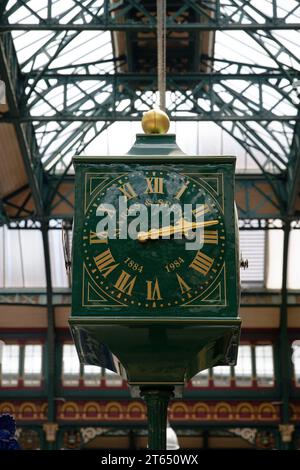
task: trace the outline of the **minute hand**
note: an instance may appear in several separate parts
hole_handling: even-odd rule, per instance
[[[189,222],[185,220],[181,220],[180,223],[174,226],[170,226],[164,227],[160,229],[152,229],[147,232],[140,232],[138,236],[138,241],[144,242],[150,239],[157,239],[165,236],[169,236],[175,234],[175,233],[186,232],[189,230],[201,227],[215,225],[219,223],[219,220],[214,220],[198,222]]]

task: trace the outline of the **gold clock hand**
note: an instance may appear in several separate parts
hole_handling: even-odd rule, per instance
[[[176,233],[185,232],[192,229],[207,226],[215,225],[219,223],[219,220],[214,220],[198,222],[189,222],[183,219],[182,219],[174,226],[170,226],[164,227],[160,229],[151,229],[147,232],[140,232],[138,235],[138,240],[141,242],[145,242],[149,239],[155,239],[175,234]]]
[[[219,222],[216,220],[209,221],[195,222],[191,222],[185,221],[184,219],[174,226],[164,227],[163,228],[159,230],[159,236],[172,235],[176,233],[185,232],[192,229],[197,228],[199,228],[205,226],[209,226],[217,224]]]

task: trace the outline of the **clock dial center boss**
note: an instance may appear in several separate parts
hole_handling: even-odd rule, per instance
[[[120,304],[139,310],[158,308],[167,310],[176,307],[187,307],[204,302],[208,292],[220,283],[225,267],[225,251],[226,237],[223,194],[218,194],[201,173],[194,171],[189,172],[181,165],[172,169],[162,164],[158,168],[137,166],[133,169],[124,167],[119,174],[111,174],[104,185],[89,200],[82,235],[82,251],[84,255],[84,268],[95,289],[105,293]]]

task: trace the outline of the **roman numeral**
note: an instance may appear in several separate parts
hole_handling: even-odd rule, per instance
[[[107,234],[105,237],[101,238],[98,237],[96,232],[90,231],[89,238],[89,243],[92,244],[106,244],[108,243]]]
[[[118,279],[114,285],[117,289],[121,291],[122,292],[116,296],[121,297],[121,293],[126,294],[130,296],[131,296],[134,285],[136,280],[136,276],[132,278],[132,276],[128,273],[126,271],[122,270],[122,272]]]
[[[159,285],[157,277],[156,279],[153,287],[153,281],[146,281],[147,283],[147,300],[162,300],[162,296],[161,295]]]
[[[208,205],[206,204],[201,204],[196,206],[199,206],[197,207],[192,212],[196,218],[204,217],[205,214],[210,212],[210,209]]]
[[[198,251],[194,259],[190,265],[188,266],[190,267],[201,273],[205,275],[207,275],[213,264],[214,260],[205,254],[200,251]]]
[[[125,183],[123,186],[119,186],[118,189],[126,196],[128,200],[133,198],[137,196],[137,195],[134,190],[130,183]]]
[[[186,294],[187,292],[188,297],[191,297],[191,294],[189,292],[191,289],[183,279],[183,278],[176,273],[177,278],[180,288],[182,294]]]
[[[185,191],[188,187],[188,185],[184,184],[183,184],[181,188],[179,190],[175,196],[175,199],[180,200],[181,197]]]
[[[204,230],[204,232],[202,232],[203,242],[205,244],[218,244],[218,231],[216,230]]]
[[[115,260],[109,248],[107,250],[93,258],[98,269],[103,275],[105,277],[106,277],[115,269],[119,266],[119,263],[115,264]]]
[[[146,187],[145,193],[156,193],[163,194],[164,192],[163,190],[164,178],[156,177],[147,177],[146,179],[147,185],[147,189]]]

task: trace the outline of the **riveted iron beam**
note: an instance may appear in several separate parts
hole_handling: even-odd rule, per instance
[[[290,160],[287,171],[287,184],[286,188],[287,196],[287,211],[290,216],[295,213],[297,205],[299,206],[300,200],[300,126],[298,121],[295,127],[293,141],[291,147],[290,156],[289,160]],[[298,112],[298,116],[300,116],[300,112]]]
[[[299,220],[300,216],[296,214],[288,218],[282,211],[275,194],[271,186],[266,180],[265,175],[243,174],[236,174],[236,199],[240,219],[241,229],[258,229],[281,228],[279,220],[287,220],[294,221],[292,227],[295,228],[300,228]],[[9,221],[11,228],[35,229],[41,222],[54,219],[57,223],[51,223],[50,228],[61,228],[59,220],[71,220],[73,216],[74,180],[74,175],[65,175],[63,181],[64,185],[61,184],[60,177],[53,174],[48,174],[48,183],[49,192],[52,193],[51,188],[55,188],[56,200],[50,201],[46,213],[42,217],[38,216],[30,217],[32,221],[24,221],[22,217],[11,217]],[[271,175],[275,185],[285,185],[285,177],[282,175],[274,175]],[[256,219],[252,224],[252,219]]]
[[[271,80],[290,79],[300,79],[300,72],[295,70],[283,70],[253,73],[221,73],[215,72],[212,74],[198,72],[192,73],[180,74],[168,73],[168,81],[172,82],[173,80],[187,82],[201,81],[213,83],[219,83],[220,81],[231,80],[243,80],[250,81],[254,84]],[[154,74],[117,73],[113,74],[71,73],[73,74],[59,73],[56,71],[47,70],[41,77],[38,71],[34,71],[24,74],[24,80],[27,81],[38,76],[42,79],[51,79],[55,78],[59,83],[73,83],[73,82],[89,80],[105,81],[109,83],[116,83],[120,84],[128,82],[152,83],[158,77]]]
[[[61,113],[50,116],[37,115],[35,116],[26,116],[14,117],[6,115],[0,119],[0,123],[3,122],[11,123],[30,122],[92,122],[107,121],[111,122],[120,121],[140,121],[142,117],[142,111],[137,115],[133,116],[129,114],[125,115],[117,113],[103,113],[96,116],[92,115],[88,117],[86,114],[81,116]],[[257,113],[255,116],[223,115],[217,112],[214,112],[201,115],[173,116],[171,113],[171,121],[192,121],[196,122],[201,121],[211,121],[218,122],[223,121],[244,122],[246,121],[259,122],[263,121],[268,122],[281,122],[300,121],[300,117],[297,115],[290,115],[280,116],[270,113]]]
[[[290,347],[288,335],[288,286],[287,282],[288,272],[288,259],[290,235],[290,222],[285,222],[284,227],[283,254],[282,281],[281,294],[282,300],[280,308],[280,318],[279,341],[279,379],[280,397],[282,402],[281,413],[281,423],[285,424],[289,423],[291,417],[290,408],[290,397],[292,377],[292,366],[290,358]],[[290,448],[290,444],[283,441],[281,443],[281,448],[287,450]]]
[[[3,14],[4,13],[9,0],[2,0],[1,4],[0,5],[0,21]]]
[[[46,29],[54,31],[67,30],[80,31],[84,30],[127,31],[156,31],[156,17],[155,2],[142,2],[134,0],[128,0],[124,2],[113,2],[106,0],[99,6],[98,2],[91,0],[85,3],[74,0],[74,5],[67,5],[58,13],[53,11],[49,2],[46,16],[42,8],[33,10],[28,0],[22,0],[11,6],[5,11],[5,20],[18,11],[18,3],[20,3],[23,9],[22,24],[17,24],[13,21],[6,25],[1,25],[7,27],[6,31],[16,29],[44,30]],[[277,4],[276,0],[272,0],[272,10],[265,12],[249,2],[238,2],[234,0],[220,1],[206,1],[198,2],[194,0],[170,1],[167,6],[167,28],[171,31],[207,31],[243,29],[249,31],[277,29],[294,29],[298,27],[297,19],[299,11],[297,5],[290,9],[285,11]]]
[[[102,22],[82,24],[69,24],[45,22],[40,24],[30,23],[24,23],[20,24],[16,23],[4,24],[0,24],[0,33],[11,31],[75,31],[127,31],[156,32],[156,24],[131,23],[131,22],[126,23]],[[240,23],[242,22],[230,23],[223,22],[217,23],[188,23],[176,24],[168,23],[167,26],[168,31],[216,31],[240,30],[247,31],[255,31],[260,30],[264,31],[277,30],[294,30],[299,28],[300,23],[289,23],[278,20],[277,22],[261,23],[254,22],[252,23]]]
[[[41,228],[43,243],[45,264],[46,280],[47,320],[47,382],[48,420],[50,423],[55,421],[56,414],[55,397],[55,374],[56,370],[55,357],[55,315],[53,301],[53,294],[51,272],[50,250],[48,234],[48,222],[42,221]],[[53,443],[48,443],[49,450],[53,449]]]

